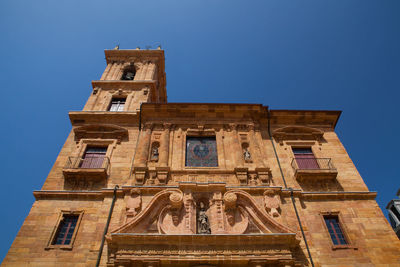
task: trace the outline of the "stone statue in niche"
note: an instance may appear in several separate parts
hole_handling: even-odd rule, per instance
[[[206,208],[204,203],[202,202],[199,203],[200,207],[198,215],[197,223],[198,231],[199,234],[211,234],[210,224],[208,218],[208,217],[206,214]]]
[[[156,161],[157,162],[159,158],[159,154],[158,147],[159,146],[155,145],[152,147],[150,160],[152,161]]]
[[[140,191],[136,189],[132,189],[130,192],[130,196],[127,202],[126,213],[128,218],[131,218],[135,216],[140,212],[141,206],[141,196]]]
[[[244,145],[243,148],[243,155],[245,162],[252,162],[251,155],[250,151],[248,149],[248,145]]]
[[[280,197],[278,193],[272,190],[266,190],[264,193],[264,199],[265,207],[267,212],[274,217],[278,217],[280,213],[280,205],[281,201]]]

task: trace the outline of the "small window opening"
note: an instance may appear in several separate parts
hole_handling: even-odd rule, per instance
[[[79,215],[68,214],[64,214],[62,219],[59,224],[57,231],[52,242],[52,245],[70,245],[72,237],[75,231]]]
[[[132,66],[124,70],[123,74],[121,78],[121,80],[134,80],[134,79],[136,72],[134,67]]]
[[[333,215],[335,216],[324,216],[324,219],[330,235],[332,241],[334,245],[347,245],[348,243],[346,239],[339,223],[339,219],[337,215]]]
[[[119,112],[120,111],[124,111],[125,101],[126,103],[126,98],[113,98],[110,105],[109,110],[110,111],[115,111]]]

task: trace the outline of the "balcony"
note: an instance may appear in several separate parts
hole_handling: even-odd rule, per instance
[[[331,180],[337,178],[337,171],[332,162],[331,158],[294,158],[291,163],[292,168],[293,167],[296,180],[300,181],[319,180]]]
[[[110,159],[105,156],[100,157],[69,157],[66,164],[63,169],[63,174],[65,178],[85,178],[93,180],[103,180],[108,177],[110,164]]]

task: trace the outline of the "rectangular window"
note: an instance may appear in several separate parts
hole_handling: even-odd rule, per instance
[[[80,168],[102,168],[103,162],[107,151],[107,147],[94,147],[88,146],[86,150],[84,155],[83,155],[81,163]]]
[[[71,243],[72,238],[76,228],[79,216],[80,215],[72,214],[63,214],[63,216],[58,226],[56,233],[52,242],[52,245],[70,245]]]
[[[311,149],[312,148],[292,148],[295,158],[297,164],[299,169],[319,169],[319,166],[317,161]]]
[[[328,229],[331,239],[334,245],[347,245],[348,243],[340,226],[338,216],[336,215],[332,216],[331,215],[327,216],[324,216],[324,220]]]
[[[218,167],[218,161],[216,141],[215,137],[187,137],[186,142],[186,157],[185,166],[192,167]]]
[[[124,111],[124,107],[126,100],[126,98],[113,98],[110,105],[109,110],[110,111]]]

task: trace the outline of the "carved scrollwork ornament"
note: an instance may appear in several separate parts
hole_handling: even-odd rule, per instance
[[[183,204],[183,194],[175,192],[169,196],[169,207],[171,214],[172,220],[175,226],[179,224],[179,216],[181,208]]]
[[[235,211],[237,207],[237,195],[233,193],[229,193],[229,192],[225,194],[223,198],[224,199],[225,209],[227,220],[228,222],[231,226],[235,224]]]
[[[280,214],[280,209],[281,211],[280,205],[281,201],[280,196],[275,190],[266,190],[264,193],[264,202],[266,211],[272,216],[274,217],[278,217]]]

